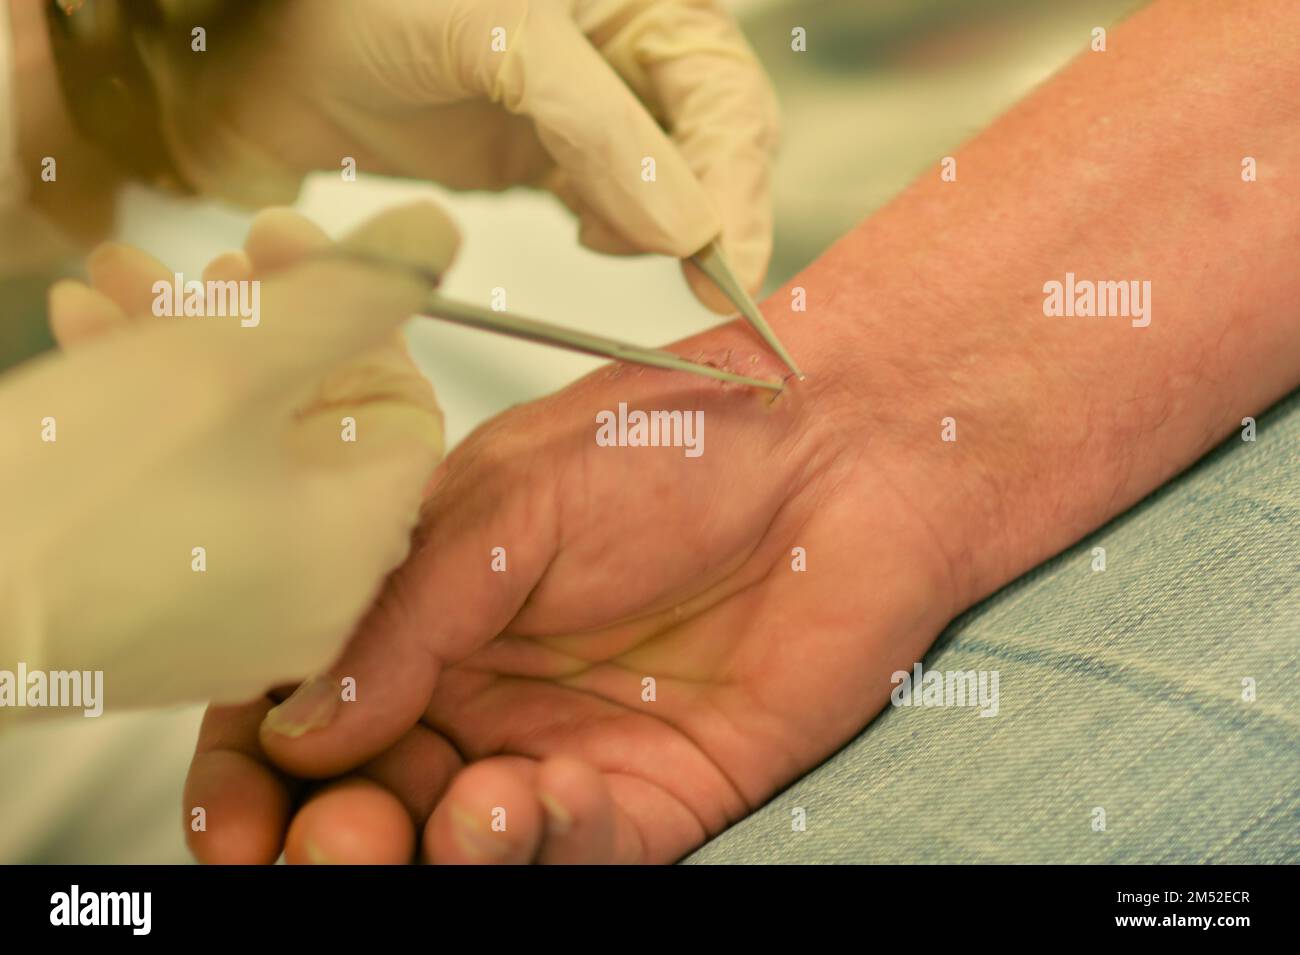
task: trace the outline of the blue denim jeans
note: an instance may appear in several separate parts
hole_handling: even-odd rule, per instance
[[[1253,444],[1234,436],[1201,463],[1089,538],[1008,586],[951,624],[928,653],[922,666],[938,671],[999,671],[999,713],[982,719],[977,708],[890,706],[843,750],[687,859],[697,863],[1225,863],[1300,862],[1300,392],[1260,419]],[[1105,571],[1096,570],[1096,547],[1105,548]]]

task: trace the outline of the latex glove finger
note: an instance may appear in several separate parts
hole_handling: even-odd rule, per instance
[[[172,273],[161,262],[139,249],[119,243],[112,242],[99,245],[88,258],[87,265],[90,286],[72,279],[54,283],[49,292],[49,321],[56,340],[64,349],[83,345],[113,331],[126,328],[132,318],[150,315],[153,298],[153,284],[160,280],[172,282]]]
[[[88,268],[91,285],[73,280],[61,280],[52,286],[49,293],[49,321],[56,340],[62,348],[77,347],[115,330],[123,329],[134,319],[150,317],[155,296],[154,284],[159,281],[173,283],[173,273],[155,258],[134,247],[118,243],[107,243],[97,248],[89,257]],[[203,271],[203,281],[246,281],[252,278],[248,258],[243,252],[231,252],[215,257]]]
[[[683,0],[658,0],[645,3],[639,16],[628,21],[601,46],[601,52],[641,95],[662,112],[673,139],[721,216],[721,246],[742,284],[754,295],[759,291],[770,260],[773,228],[770,166],[779,138],[779,117],[773,88],[733,19],[715,4]],[[698,297],[717,310],[728,313],[733,307],[692,264],[685,263],[687,277]],[[580,5],[580,22],[594,30],[593,20],[605,14],[609,4],[594,0]]]
[[[77,280],[65,279],[53,284],[48,293],[48,313],[51,330],[57,343],[65,350],[78,347],[124,326],[128,323],[127,315],[114,301],[104,294]]]
[[[332,241],[325,231],[314,223],[287,207],[274,207],[259,212],[251,222],[244,250],[215,258],[204,273],[204,279],[233,280],[269,275],[299,263],[305,258],[330,246]],[[456,239],[454,231],[449,231],[450,250],[439,254],[449,262],[454,254]],[[405,349],[405,340],[398,330],[394,334],[391,342]]]
[[[316,413],[320,420],[312,424],[327,431],[338,430],[339,409],[353,401],[372,399],[377,392],[392,398],[405,397],[413,408],[427,409],[437,420],[436,455],[442,457],[442,414],[431,386],[410,361],[400,330],[386,341],[331,370],[322,379],[312,401],[298,410],[300,418]],[[254,275],[268,275],[295,265],[312,255],[332,248],[332,240],[315,224],[285,207],[261,211],[251,224],[242,255]],[[421,230],[409,239],[402,239],[393,234],[377,237],[378,244],[370,254],[383,255],[391,248],[396,261],[402,261],[401,243],[409,241],[417,247],[431,239]],[[301,421],[300,436],[303,445],[318,449],[326,448],[345,456],[348,450],[336,441],[320,441],[306,421]],[[432,254],[444,270],[455,253],[456,235],[450,228],[435,238],[446,245]],[[418,222],[425,215],[418,207],[398,218],[403,223],[412,215]],[[380,425],[402,428],[391,410]],[[388,226],[384,230],[394,233],[409,226]],[[382,436],[368,425],[368,439]],[[420,434],[428,434],[422,422],[414,422]],[[427,271],[428,266],[417,260],[413,266]]]
[[[519,23],[502,23],[500,6],[464,1],[457,8],[451,68],[468,95],[483,95],[512,112],[533,118],[540,141],[563,172],[584,208],[589,208],[637,250],[685,257],[699,250],[721,232],[722,223],[707,194],[680,152],[637,98],[574,23],[565,4],[546,2],[518,5],[523,14]],[[491,41],[493,28],[506,29],[506,52],[493,52]],[[446,94],[443,82],[429,88],[430,96]],[[430,32],[438,38],[445,27]]]
[[[174,272],[151,255],[135,247],[114,242],[99,245],[87,259],[87,270],[91,285],[114,302],[128,316],[134,318],[152,315],[155,294],[153,287],[157,281],[173,282]]]
[[[616,228],[608,224],[592,209],[586,205],[580,193],[563,169],[554,166],[536,185],[550,192],[563,203],[578,221],[579,225],[578,237],[580,244],[594,251],[612,255],[634,255],[642,252],[635,243],[628,239]]]
[[[110,242],[98,248],[89,258],[88,267],[93,289],[74,282],[57,283],[51,291],[51,321],[57,333],[75,342],[84,342],[115,326],[125,325],[129,315],[137,318],[151,315],[156,297],[155,282],[173,283],[173,273],[158,260],[134,247]],[[430,273],[448,268],[457,244],[455,229],[438,208],[430,204],[416,204],[380,216],[343,242],[352,243],[374,264],[390,260],[396,265]],[[279,208],[262,211],[252,223],[244,252],[227,253],[214,259],[204,271],[204,281],[249,281],[256,274],[267,275],[300,263],[307,255],[331,246],[329,237],[311,222],[288,209]]]
[[[249,281],[254,277],[252,264],[247,254],[241,250],[220,254],[208,263],[203,272],[202,278],[205,283],[209,281]]]
[[[247,249],[256,273],[296,259],[291,274],[312,273],[316,279],[293,283],[293,296],[280,293],[281,276],[274,276],[265,285],[261,307],[267,318],[256,331],[236,330],[247,346],[251,363],[272,373],[313,375],[357,355],[391,335],[404,320],[420,308],[430,288],[450,266],[459,244],[458,232],[446,214],[433,203],[419,202],[388,210],[357,227],[335,246],[321,247],[318,255],[302,258],[312,226],[288,211],[264,213]],[[353,306],[346,311],[332,304],[337,293],[349,298],[356,282],[365,282],[373,298],[373,307]]]
[[[308,255],[331,245],[330,237],[313,222],[285,207],[276,207],[263,210],[254,217],[245,240],[244,252],[252,273],[265,276],[295,265]]]
[[[241,329],[238,322],[212,322],[198,326],[176,322],[143,323],[138,332],[97,342],[68,354],[42,357],[11,373],[5,388],[6,415],[0,418],[0,452],[21,454],[29,442],[27,422],[49,416],[78,421],[77,442],[71,443],[84,467],[60,466],[32,483],[32,510],[73,516],[79,504],[92,505],[84,486],[85,468],[96,470],[94,462],[115,461],[123,465],[111,473],[100,471],[98,488],[106,496],[152,470],[203,429],[228,419],[232,407],[283,386],[286,375],[299,374],[305,382],[392,334],[423,303],[430,283],[410,270],[323,257],[283,273],[261,285],[261,327]],[[397,209],[378,218],[403,218],[410,254],[421,255],[427,272],[442,271],[450,261],[447,219],[425,207]],[[123,420],[151,421],[150,429],[125,448],[118,423]],[[360,232],[357,241],[382,257],[395,251],[378,232]],[[160,409],[159,400],[169,397],[175,399]],[[102,401],[100,395],[113,395],[112,403]]]
[[[260,309],[268,318],[255,329],[235,329],[225,338],[247,345],[247,368],[283,373],[297,369],[312,373],[360,354],[369,346],[383,342],[408,315],[419,309],[429,285],[450,267],[460,242],[457,229],[440,207],[426,201],[389,209],[359,226],[337,243],[332,243],[322,230],[298,214],[283,208],[265,210],[254,219],[243,252],[214,262],[210,269],[229,275],[270,276],[264,287]],[[343,277],[354,265],[361,270],[386,273],[359,280],[374,283],[372,308],[358,307],[347,313],[329,304],[336,292],[348,297],[351,280]],[[289,269],[318,273],[317,281],[292,282],[293,293],[281,296],[283,273]]]

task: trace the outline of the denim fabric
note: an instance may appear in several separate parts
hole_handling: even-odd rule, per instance
[[[1161,863],[1298,862],[1300,854],[1300,392],[1260,419],[1254,444],[1235,436],[1195,468],[1089,538],[999,592],[950,625],[923,660],[927,670],[999,670],[1000,710],[996,717],[979,718],[977,709],[889,707],[842,751],[686,860],[693,863]],[[1092,547],[1105,547],[1107,570],[1093,572]],[[1256,701],[1242,701],[1244,677],[1256,680]],[[806,812],[806,831],[792,831],[795,808]],[[1105,831],[1094,830],[1095,808],[1105,811]]]

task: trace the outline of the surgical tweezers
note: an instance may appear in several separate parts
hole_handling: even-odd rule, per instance
[[[554,346],[577,352],[641,365],[688,372],[716,379],[776,391],[783,390],[783,383],[757,379],[686,359],[662,349],[651,349],[521,316],[480,307],[448,298],[435,291],[426,300],[420,314],[468,327],[490,331],[520,339]],[[715,242],[690,258],[731,302],[798,379],[803,376],[757,308],[752,299],[737,281]]]

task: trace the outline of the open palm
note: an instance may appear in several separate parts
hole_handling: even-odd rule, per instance
[[[204,805],[227,823],[190,836],[200,859],[266,861],[279,853],[290,816],[289,858],[359,861],[403,860],[414,857],[414,823],[424,826],[422,857],[436,861],[670,861],[742,816],[850,738],[884,704],[892,671],[915,660],[955,609],[928,531],[887,479],[883,448],[868,440],[852,394],[819,378],[789,386],[779,397],[663,373],[608,368],[541,402],[512,410],[480,429],[444,463],[427,503],[415,549],[317,695],[292,721],[281,713],[259,728],[270,701],[210,713],[191,774],[186,806]],[[624,402],[632,409],[703,411],[704,454],[688,458],[680,447],[602,447],[595,442],[596,414]],[[744,327],[732,324],[683,343],[678,351],[758,374],[776,372]],[[358,777],[317,789],[297,808],[303,778],[332,780],[351,771]],[[345,679],[355,685],[355,701],[340,702],[337,687]]]

